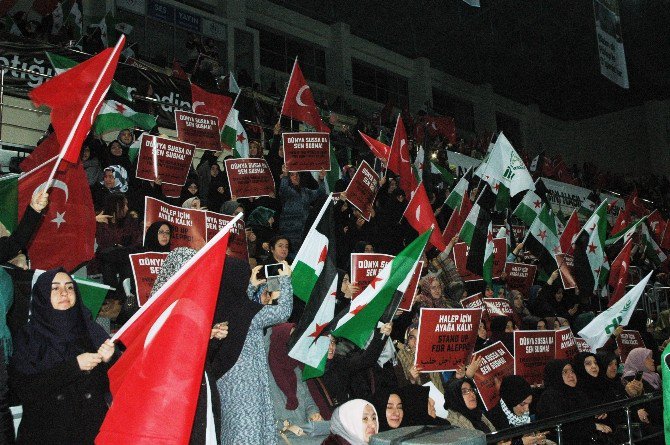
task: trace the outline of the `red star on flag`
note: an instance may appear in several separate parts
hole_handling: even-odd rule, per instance
[[[494,239],[492,231],[489,231],[487,237],[487,243],[489,243],[493,242],[493,238]]]
[[[322,335],[321,334],[325,328],[330,324],[328,323],[320,324],[316,323],[315,329],[313,333],[309,335],[309,337],[318,338]]]
[[[243,133],[239,133],[241,134],[238,134],[236,140],[238,141],[236,142],[243,143],[246,139]]]
[[[327,246],[324,245],[323,249],[322,250],[318,259],[318,263],[321,263],[326,261],[328,249]]]
[[[594,269],[594,272],[598,275],[600,272],[601,268],[600,267],[596,269]]]
[[[367,305],[367,303],[359,306],[358,306],[349,312],[353,315],[356,315],[364,309]]]
[[[540,237],[543,242],[544,240],[545,239],[547,235],[546,234],[546,230],[542,230],[538,233],[537,237],[538,236]]]
[[[589,251],[588,253],[595,253],[597,248],[597,247],[594,243],[590,243],[592,244],[588,245]]]
[[[377,276],[378,277],[372,278],[374,279],[370,282],[370,286],[374,289],[375,289],[375,285],[383,280]]]
[[[589,206],[590,209],[593,210],[594,210],[596,206],[595,203],[592,202]]]
[[[116,111],[117,111],[122,114],[126,111],[127,111],[127,107],[120,103],[116,103],[115,107]]]
[[[494,188],[496,191],[497,192],[498,192],[500,187],[500,183],[498,181],[494,187]]]
[[[533,203],[535,208],[541,208],[541,200],[537,199],[539,200],[537,200]]]

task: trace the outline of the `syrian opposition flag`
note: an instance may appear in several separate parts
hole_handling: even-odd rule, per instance
[[[655,267],[659,267],[667,260],[667,256],[660,247],[649,229],[646,221],[645,223],[641,225],[641,239],[644,244],[645,248],[644,252],[646,257],[653,263]]]
[[[412,192],[416,189],[417,185],[416,179],[413,173],[410,159],[409,148],[407,142],[408,140],[403,122],[400,115],[398,115],[389,157],[388,168],[399,176],[399,186],[405,193],[406,197],[410,197]]]
[[[191,86],[192,111],[195,113],[216,116],[218,120],[219,131],[222,131],[232,106],[233,100],[228,96],[211,93],[192,83]]]
[[[231,108],[226,119],[224,127],[221,136],[221,140],[224,147],[229,150],[232,150],[236,158],[249,158],[249,144],[247,134],[239,119],[239,112],[235,108]]]
[[[514,196],[522,191],[536,189],[533,180],[522,159],[501,131],[496,141],[493,148],[482,163],[478,168],[475,174],[487,182],[493,187],[500,183],[509,189],[510,196]]]
[[[108,132],[130,128],[140,128],[146,131],[150,131],[157,125],[156,121],[156,117],[148,114],[136,112],[129,107],[119,102],[112,100],[105,100],[103,105],[93,126],[93,131],[97,134],[103,134]]]
[[[308,302],[319,277],[324,269],[325,264],[329,252],[330,240],[335,238],[332,232],[332,224],[328,221],[332,216],[332,194],[325,202],[311,227],[296,256],[291,266],[293,272],[291,277],[293,288],[293,293],[304,302]]]
[[[469,185],[469,177],[471,177],[471,169],[469,169],[464,176],[462,176],[453,188],[444,203],[450,208],[455,209],[460,206],[464,196],[468,195]]]
[[[541,211],[531,225],[527,233],[526,241],[524,243],[524,248],[529,251],[538,258],[540,267],[548,274],[550,274],[557,269],[557,264],[555,259],[555,255],[560,252],[560,244],[555,225],[554,216],[550,213],[548,205],[544,205]]]
[[[58,54],[49,52],[45,52],[57,75],[59,75],[76,66],[78,62]],[[128,102],[135,102],[128,87],[121,84],[115,80],[111,80],[110,91],[122,99]]]
[[[482,228],[478,227],[475,228],[468,253],[466,267],[469,271],[481,276],[486,283],[492,284],[493,274],[494,248],[494,239],[492,225],[490,220],[488,225]]]
[[[97,55],[65,72],[50,79],[31,91],[29,95],[35,106],[48,105],[51,109],[51,122],[55,130],[61,150],[55,167],[59,167],[61,160],[65,160],[69,164],[76,164],[79,160],[82,145],[100,108],[111,83],[125,39],[122,35],[115,47],[104,50]]]
[[[366,144],[370,149],[373,154],[384,163],[388,163],[389,156],[391,147],[382,142],[367,135],[359,130],[359,133]]]
[[[541,211],[544,203],[540,196],[533,191],[527,191],[521,201],[512,214],[523,222],[528,226],[532,224]]]
[[[304,77],[300,68],[296,57],[292,70],[281,110],[281,115],[300,121],[316,129],[317,131],[330,133],[330,129],[322,120],[315,104],[311,90]]]
[[[653,272],[650,272],[647,276],[626,293],[620,300],[604,311],[595,318],[586,326],[577,334],[588,343],[593,352],[604,345],[619,325],[627,325],[650,278]]]
[[[431,235],[431,229],[421,235],[411,243],[383,268],[368,286],[350,303],[350,307],[336,317],[337,321],[332,332],[333,336],[346,338],[361,348],[364,348],[378,322],[391,302],[397,297],[397,293],[405,293],[423,251]]]
[[[603,285],[606,281],[609,265],[605,251],[605,246],[607,227],[607,200],[604,200],[597,208],[583,226],[581,233],[586,233],[588,236],[588,243],[586,247],[586,256],[590,265],[594,280],[594,290]]]
[[[637,232],[640,227],[645,221],[646,217],[644,217],[639,220],[625,228],[621,230],[616,234],[610,238],[606,240],[606,248],[608,252],[609,257],[616,257],[623,247],[626,242]]]
[[[336,264],[336,249],[332,198],[328,200],[324,206],[325,211],[317,220],[317,224],[311,229],[326,239],[326,251],[322,263],[321,270],[312,288],[303,313],[289,340],[289,356],[305,364],[303,371],[303,380],[323,375],[325,368],[330,340],[324,331],[333,319],[335,310],[337,292],[338,274]],[[311,281],[314,272],[297,267],[292,275],[292,281]],[[309,234],[305,243],[311,238]]]
[[[460,205],[453,210],[445,228],[442,234],[442,238],[445,244],[448,244],[453,238],[455,236],[459,234],[466,219],[472,208],[472,204],[467,193],[463,197]]]
[[[111,339],[121,341],[127,348],[124,353],[108,372],[113,401],[96,439],[98,445],[126,443],[141,444],[171,443],[176,444],[188,443],[193,423],[204,367],[216,302],[221,282],[230,230],[241,216],[234,218],[151,297]]]
[[[600,198],[596,192],[592,191],[585,199],[581,204],[578,210],[578,213],[585,218],[589,218],[592,213],[601,202]]]
[[[439,250],[444,252],[446,245],[440,234],[438,225],[423,183],[421,183],[416,189],[403,214],[411,227],[415,229],[418,233],[423,233],[431,229],[433,229],[429,242]]]
[[[561,252],[568,254],[571,254],[573,249],[572,244],[574,239],[580,230],[580,228],[577,209],[574,209],[565,227],[560,236],[560,240]]]
[[[487,185],[480,194],[477,200],[472,206],[462,226],[459,236],[460,240],[464,242],[470,246],[472,251],[473,240],[483,248],[484,245],[481,239],[486,236],[486,229],[491,219],[491,210],[493,203],[491,201],[491,194],[486,191]]]
[[[609,284],[613,290],[609,300],[608,307],[610,307],[618,301],[624,294],[629,281],[629,275],[628,271],[630,264],[630,260],[633,242],[629,239],[624,246],[624,247],[612,263],[609,278]]]

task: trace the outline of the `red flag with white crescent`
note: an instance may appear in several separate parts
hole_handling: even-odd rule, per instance
[[[311,90],[304,77],[299,66],[296,58],[288,85],[281,111],[282,115],[301,121],[316,129],[316,131],[330,133],[330,129],[322,120],[315,104]]]
[[[419,184],[407,206],[403,215],[411,226],[420,234],[425,232],[430,229],[434,229],[430,237],[429,242],[441,251],[446,250],[446,245],[441,234],[432,208],[423,184]]]

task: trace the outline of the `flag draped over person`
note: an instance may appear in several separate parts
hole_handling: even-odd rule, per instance
[[[411,243],[383,268],[368,286],[351,302],[349,307],[336,317],[337,322],[332,331],[333,336],[346,338],[361,348],[364,348],[379,320],[398,292],[403,293],[407,290],[412,274],[431,235],[432,229],[422,234]]]
[[[284,99],[281,110],[281,115],[303,122],[312,127],[317,131],[330,133],[330,129],[322,120],[315,104],[312,92],[303,75],[296,56]]]
[[[126,443],[143,444],[165,443],[184,444],[189,442],[197,401],[202,379],[214,312],[221,282],[230,230],[242,214],[233,219],[152,296],[112,338],[126,345],[126,351],[109,370],[110,387],[114,400],[95,441],[99,445]]]
[[[79,161],[79,157],[82,145],[96,117],[112,81],[121,51],[126,39],[122,35],[115,47],[106,49],[90,59],[45,82],[40,86],[32,90],[29,95],[35,106],[48,105],[51,109],[51,122],[54,128],[61,150],[54,168],[59,167],[61,160],[65,160],[68,164],[75,164]]]

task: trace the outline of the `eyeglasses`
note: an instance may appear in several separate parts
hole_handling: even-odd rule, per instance
[[[461,391],[462,395],[465,396],[472,393],[473,394],[477,394],[478,392],[476,388],[462,388]]]
[[[158,233],[160,235],[169,235],[172,233],[168,230],[169,231],[163,230],[159,230]]]

